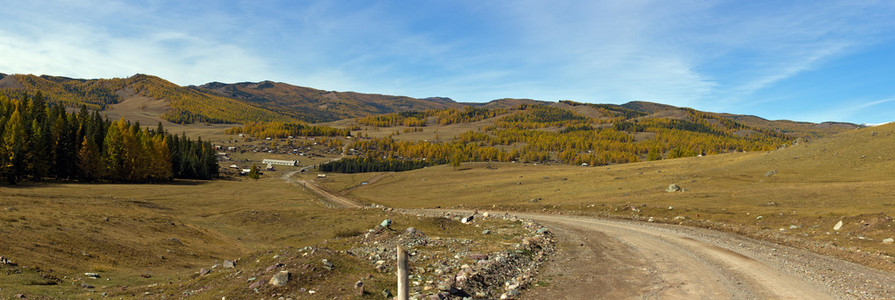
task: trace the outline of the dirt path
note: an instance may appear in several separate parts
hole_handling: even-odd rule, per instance
[[[717,231],[682,226],[582,217],[520,213],[516,216],[535,220],[551,228],[557,238],[559,247],[556,255],[539,276],[539,281],[546,284],[523,292],[524,299],[810,299],[895,299],[895,274],[874,269],[807,251]],[[333,204],[345,207],[361,207],[360,203],[331,192],[310,182],[294,181],[310,189]],[[283,176],[288,180],[291,173]]]
[[[541,275],[549,284],[545,287],[535,288],[523,294],[526,299],[623,299],[638,298],[661,299],[826,299],[849,298],[895,298],[895,275],[810,252],[720,232],[703,229],[617,220],[531,214],[520,214],[521,217],[530,218],[552,227],[559,241],[557,256],[545,269]]]
[[[359,208],[363,206],[361,203],[332,192],[320,186],[313,182],[304,180],[298,180],[292,179],[292,176],[299,171],[292,171],[281,176],[282,180],[295,185],[300,185],[312,191],[321,197],[328,206],[348,208]]]

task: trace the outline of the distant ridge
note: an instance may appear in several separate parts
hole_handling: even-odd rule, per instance
[[[414,98],[404,96],[328,91],[271,81],[232,83],[213,82],[197,86],[180,86],[153,75],[137,74],[127,78],[99,79],[79,79],[60,76],[10,75],[0,73],[0,94],[16,96],[41,92],[49,101],[71,107],[86,105],[92,109],[105,110],[114,106],[117,110],[144,110],[137,112],[142,115],[154,114],[158,118],[177,123],[243,123],[251,121],[302,121],[316,123],[399,112],[468,107],[495,108],[513,108],[523,105],[548,105],[596,117],[611,118],[617,114],[640,119],[685,119],[691,109],[644,101],[633,101],[621,105],[609,104],[592,104],[564,101],[555,102],[529,99],[502,98],[485,103],[460,103],[445,97]],[[781,120],[773,121],[754,116],[723,113],[706,113],[727,118],[751,127],[802,137],[819,137],[863,127],[856,124],[837,122],[812,123]]]

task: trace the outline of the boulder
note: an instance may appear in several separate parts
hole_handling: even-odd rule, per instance
[[[671,184],[664,190],[667,192],[671,193],[681,191],[681,188],[675,184]]]
[[[322,263],[325,269],[330,270],[334,270],[334,264],[330,262],[326,259],[324,259],[323,258]]]
[[[460,222],[464,224],[468,224],[472,222],[474,220],[474,216],[470,216],[462,218],[461,218]]]
[[[235,263],[234,261],[226,260],[222,264],[224,268],[235,268]]]
[[[290,274],[288,271],[284,270],[280,271],[270,279],[269,284],[275,286],[284,286],[289,280]]]
[[[885,238],[887,239],[883,239],[882,242],[884,244],[893,244],[894,241],[895,243],[895,239],[891,238]]]

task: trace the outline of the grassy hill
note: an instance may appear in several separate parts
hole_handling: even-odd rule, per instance
[[[109,109],[113,105],[131,102],[141,102],[140,105],[132,105],[121,107],[131,109],[145,109],[149,106],[161,113],[159,117],[175,123],[191,123],[195,122],[218,123],[238,123],[250,121],[293,121],[293,118],[256,106],[232,99],[214,95],[189,87],[182,87],[155,76],[138,74],[128,78],[102,79],[76,79],[64,77],[25,75],[10,75],[0,79],[0,93],[13,97],[21,97],[25,94],[32,95],[39,91],[51,102],[57,103],[70,107],[85,105],[90,109],[101,110]],[[164,100],[163,102],[144,106],[146,100]]]
[[[447,98],[433,98],[419,99],[401,96],[394,96],[348,92],[323,91],[311,88],[296,86],[277,82],[265,81],[256,83],[249,82],[230,84],[215,82],[206,84],[199,87],[202,91],[251,103],[291,117],[309,122],[325,122],[357,117],[405,111],[421,111],[431,109],[441,109],[462,106]]]
[[[459,207],[485,209],[539,211],[620,217],[710,227],[768,239],[842,257],[884,269],[893,271],[895,248],[880,241],[895,237],[895,222],[890,190],[895,181],[895,158],[890,148],[895,141],[895,123],[882,126],[859,129],[812,141],[799,143],[773,151],[728,154],[644,162],[589,168],[567,166],[502,163],[464,163],[456,170],[449,166],[438,166],[413,171],[380,175],[377,182],[346,191],[350,195],[368,202],[399,207]],[[339,175],[332,175],[333,187],[353,185],[340,182]],[[670,183],[684,188],[681,192],[665,192]],[[840,219],[845,225],[839,230],[832,229]]]

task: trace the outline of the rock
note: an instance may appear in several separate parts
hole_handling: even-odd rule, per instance
[[[79,285],[83,288],[87,289],[91,289],[95,288],[95,287],[86,283],[83,283],[83,282]]]
[[[270,279],[269,284],[272,285],[277,286],[281,286],[286,285],[286,284],[289,280],[290,273],[288,271],[284,270],[280,271]]]
[[[776,174],[777,174],[777,170],[771,170],[765,173],[765,177],[770,177]]]
[[[382,294],[384,298],[388,299],[393,297],[393,294],[388,289],[384,289],[381,293]]]
[[[200,268],[199,275],[202,276],[206,275],[210,273],[210,270],[203,268],[201,270]]]
[[[487,212],[483,212],[485,213],[482,213],[483,218],[485,218],[489,217],[489,213]]]
[[[235,268],[235,261],[225,260],[222,265],[223,265],[223,268]]]
[[[883,239],[882,242],[884,244],[893,244],[894,241],[895,243],[895,239],[891,238],[885,238],[887,239]]]
[[[472,255],[471,253],[468,257],[473,260],[486,260],[488,259],[488,255],[479,253],[473,253]]]
[[[249,289],[255,289],[261,287],[263,285],[263,281],[256,281],[249,285]]]
[[[667,192],[671,193],[681,191],[681,188],[675,184],[671,184],[664,190]]]
[[[354,289],[356,290],[358,295],[363,296],[365,293],[364,288],[364,284],[362,280],[356,281]]]
[[[420,235],[422,234],[420,230],[419,230],[414,227],[408,227],[405,231],[406,234],[411,235]]]
[[[461,218],[460,222],[464,224],[468,224],[472,222],[474,220],[474,216],[470,216],[462,218]]]
[[[757,216],[756,219],[759,220],[763,219],[763,216]]]
[[[386,219],[381,222],[380,226],[386,228],[390,228],[390,226],[392,222],[390,219]]]
[[[265,272],[270,272],[284,265],[282,263],[278,263],[273,265],[272,265],[265,269]]]
[[[841,229],[843,225],[843,221],[841,219],[839,222],[834,225],[833,230],[837,231]]]
[[[790,224],[789,229],[799,229],[799,226],[795,225],[791,225]]]
[[[19,298],[23,299],[27,297],[23,294],[17,294],[13,297],[15,298]]]
[[[84,273],[84,275],[88,277],[93,279],[97,279],[101,277],[99,274],[95,273]]]
[[[325,269],[330,270],[330,271],[334,270],[334,264],[330,262],[326,259],[324,259],[323,258],[322,263]]]
[[[535,203],[539,201],[541,199],[539,198],[533,198],[528,201]]]

